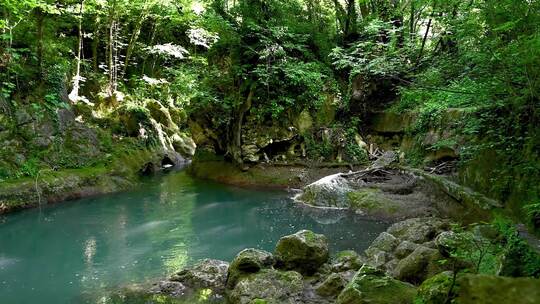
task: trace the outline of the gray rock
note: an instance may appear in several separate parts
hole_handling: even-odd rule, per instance
[[[228,269],[227,288],[233,288],[240,277],[247,274],[251,273],[255,273],[263,269],[272,267],[274,263],[274,259],[271,253],[257,249],[249,248],[250,249],[245,249],[239,253],[231,263]]]
[[[402,241],[396,248],[394,252],[395,256],[400,259],[404,258],[414,251],[419,245],[409,241]]]
[[[457,247],[460,242],[460,237],[459,235],[452,231],[444,231],[439,234],[435,239],[435,244],[439,251],[445,256],[449,256]]]
[[[174,134],[171,138],[172,144],[175,150],[176,151],[186,157],[192,157],[195,153],[197,146],[192,138],[184,134]]]
[[[170,281],[180,282],[188,287],[197,289],[200,288],[209,288],[219,293],[225,289],[227,274],[229,264],[223,261],[210,259],[204,259],[193,266],[185,269],[171,276]]]
[[[355,275],[355,271],[348,271],[344,272],[338,273],[333,273],[329,275],[326,279],[315,288],[316,293],[321,296],[326,297],[337,297],[339,294],[352,279]]]
[[[414,218],[393,224],[387,231],[387,232],[400,239],[409,241],[420,244],[430,241],[439,233],[449,228],[449,224],[447,221],[437,218]]]
[[[315,182],[304,187],[303,192],[295,199],[309,205],[323,207],[349,208],[348,193],[352,191],[352,190],[348,183],[348,181],[338,173],[339,174],[330,175],[316,181]]]
[[[363,261],[359,254],[354,251],[350,250],[338,252],[331,262],[331,271],[335,272],[339,272],[351,270],[358,270],[363,265]]]
[[[397,238],[390,234],[386,232],[382,232],[372,243],[368,249],[366,251],[366,255],[370,256],[369,252],[377,252],[377,250],[386,251],[384,252],[392,253],[397,246],[398,246],[400,242]]]
[[[186,289],[187,289],[182,283],[173,281],[161,281],[149,291],[153,293],[157,293],[169,295],[174,297],[178,297],[182,296],[186,293]]]
[[[415,284],[418,284],[438,273],[446,270],[443,266],[440,261],[445,258],[440,254],[438,250],[433,249],[421,246],[418,246],[410,255],[399,261],[393,272],[393,276],[397,279]]]
[[[383,266],[391,260],[393,259],[393,257],[390,253],[377,249],[376,249],[368,251],[369,255],[367,255],[367,259],[366,263],[374,267],[379,268],[383,268]]]
[[[329,260],[329,253],[327,238],[321,234],[315,234],[314,232],[307,230],[303,230],[294,234],[283,237],[279,240],[275,250],[275,255],[277,262],[277,267],[289,270],[296,270],[304,274],[312,275],[319,267]]]
[[[364,265],[358,272],[352,280],[341,293],[338,298],[336,303],[341,304],[412,304],[416,294],[415,287],[407,283],[399,281],[387,276],[381,271],[366,265]]]
[[[227,297],[230,303],[235,304],[265,303],[270,304],[289,304],[298,303],[298,300],[301,296],[303,288],[302,276],[298,272],[292,271],[280,271],[272,269],[264,269],[264,270],[244,276],[238,281],[234,289],[228,291]]]

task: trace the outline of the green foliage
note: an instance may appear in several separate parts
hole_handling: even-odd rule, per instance
[[[534,229],[539,229],[540,227],[539,223],[540,219],[540,201],[536,202],[532,202],[524,206],[523,209],[525,212],[526,217],[528,221],[532,225]]]
[[[507,219],[499,217],[494,220],[493,224],[498,230],[502,236],[503,251],[502,253],[506,259],[500,274],[507,276],[523,276],[540,277],[540,254],[534,251],[525,240],[520,237],[513,223]]]
[[[24,162],[19,171],[16,175],[18,177],[36,177],[38,174],[40,170],[40,165],[39,160],[35,158],[32,158]]]
[[[448,244],[452,249],[450,253],[450,258],[459,261],[461,265],[464,262],[470,266],[469,271],[482,274],[496,274],[499,266],[498,259],[498,255],[501,250],[499,244],[497,244],[495,240],[488,239],[484,236],[470,230],[466,231],[457,225],[452,229],[455,233],[454,237],[449,240]]]
[[[313,135],[310,134],[306,136],[305,135],[304,140],[306,144],[307,153],[311,158],[316,159],[329,159],[332,157],[334,150],[333,146],[331,142],[327,140],[319,140],[315,139]]]

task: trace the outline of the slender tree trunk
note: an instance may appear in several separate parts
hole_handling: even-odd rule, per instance
[[[432,17],[430,17],[428,21],[428,22],[424,36],[422,42],[419,54],[417,60],[417,65],[419,64],[422,58],[424,49],[431,26],[432,22]]]
[[[355,34],[356,30],[356,20],[357,16],[355,4],[355,0],[348,0],[347,3],[347,10],[345,23],[344,36],[344,40],[346,41],[351,38],[351,36]]]
[[[83,44],[83,39],[82,24],[84,5],[84,0],[81,0],[80,3],[79,17],[78,30],[78,48],[76,62],[76,73],[73,79],[73,87],[71,92],[69,95],[69,99],[75,104],[79,99],[79,92],[81,76],[80,75],[81,60]]]
[[[228,152],[235,163],[240,165],[243,164],[242,153],[242,149],[241,147],[242,143],[241,139],[242,133],[242,128],[244,117],[251,107],[253,98],[255,91],[255,84],[253,84],[250,89],[248,96],[244,102],[237,111],[237,117],[233,124],[231,132],[232,132],[231,141],[229,144]]]
[[[100,24],[101,18],[98,16],[96,16],[95,27],[94,34],[93,32],[92,51],[92,64],[94,72],[98,73],[99,71],[99,56],[98,49],[100,40],[101,28]]]
[[[116,2],[117,1],[113,0],[111,4],[109,4],[109,18],[108,31],[109,29],[108,38],[107,56],[108,76],[109,80],[108,89],[109,96],[112,96],[116,90],[115,75],[116,66],[115,61],[115,48],[116,50],[115,43],[116,43],[115,38],[116,16],[115,17],[116,9]]]
[[[414,0],[411,0],[410,3],[410,11],[409,30],[409,40],[411,43],[414,42],[415,38],[415,34],[416,34],[414,30],[416,29],[414,28],[415,22],[414,24],[415,16],[415,11]]]
[[[151,38],[150,39],[149,45],[152,46],[154,43],[156,32],[158,25],[158,21],[156,20],[153,25],[152,30]],[[146,67],[147,63],[147,58],[148,60],[149,55],[145,55],[143,60],[141,72],[141,76],[144,76],[145,74]]]
[[[134,49],[134,47],[139,35],[143,24],[146,19],[147,15],[146,8],[146,2],[144,7],[132,33],[126,52],[123,71],[122,73],[122,77],[126,75],[129,62],[131,56]]]
[[[37,46],[37,53],[38,67],[38,71],[40,79],[40,82],[42,82],[43,70],[43,41],[44,33],[43,29],[44,25],[44,14],[43,12],[39,7],[36,11],[36,16]]]

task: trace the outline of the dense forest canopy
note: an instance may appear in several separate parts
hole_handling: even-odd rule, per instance
[[[76,107],[80,113],[90,113],[115,133],[124,136],[138,136],[138,128],[113,123],[123,112],[145,117],[149,110],[149,100],[156,100],[159,107],[169,107],[178,128],[185,130],[206,129],[206,141],[202,145],[240,164],[250,160],[242,147],[253,126],[271,126],[311,114],[315,116],[317,126],[332,129],[335,136],[325,143],[323,134],[302,131],[302,155],[314,158],[337,158],[333,147],[341,145],[345,151],[337,156],[339,160],[362,161],[367,155],[353,144],[372,112],[384,109],[397,112],[413,111],[419,115],[412,133],[425,132],[447,109],[460,108],[471,114],[455,128],[463,135],[479,138],[463,146],[459,160],[466,162],[487,151],[494,151],[501,166],[494,173],[500,175],[490,191],[504,197],[516,182],[511,176],[540,176],[538,135],[540,76],[540,2],[536,1],[378,0],[133,0],[3,0],[0,4],[0,58],[1,106],[9,114],[22,106],[42,115],[67,107]],[[47,161],[38,150],[27,154],[20,166],[3,168],[0,177],[9,178],[35,174],[35,167],[75,167],[88,165],[87,161]],[[455,145],[451,140],[443,140],[433,145],[437,147]]]

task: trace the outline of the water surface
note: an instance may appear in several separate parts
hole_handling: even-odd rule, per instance
[[[247,190],[194,179],[182,171],[149,180],[135,191],[79,200],[38,209],[27,210],[0,218],[0,304],[49,303],[80,303],[90,295],[95,296],[122,285],[147,281],[166,275],[199,259],[207,257],[229,261],[243,248],[252,247],[272,251],[279,237],[303,229],[310,229],[328,236],[332,251],[349,249],[364,250],[379,233],[387,228],[387,224],[368,220],[342,211],[322,211],[294,205],[286,192]]]

